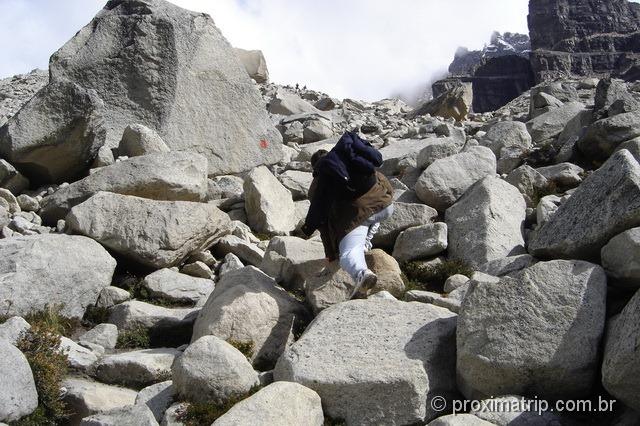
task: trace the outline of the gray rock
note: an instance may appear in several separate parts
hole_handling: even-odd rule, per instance
[[[529,251],[533,256],[543,258],[555,257],[581,259],[592,259],[598,257],[601,249],[611,238],[627,229],[640,225],[640,166],[627,150],[623,150],[616,153],[601,167],[587,178],[578,188],[537,231],[533,233],[529,241]]]
[[[421,139],[404,139],[391,143],[379,150],[383,158],[383,163],[379,171],[389,176],[401,174],[407,167],[416,167],[417,163],[417,157],[422,150],[429,145],[429,142]]]
[[[97,307],[105,308],[109,308],[111,307],[127,301],[131,298],[131,294],[126,290],[117,287],[109,286],[102,289],[100,293],[96,302]]]
[[[120,254],[145,265],[157,268],[171,267],[180,263],[192,253],[200,251],[208,247],[218,238],[228,232],[230,222],[227,215],[212,205],[199,203],[180,201],[158,201],[103,192],[99,192],[88,200],[72,208],[66,220],[67,224],[72,231],[88,236]],[[126,228],[120,225],[126,223]]]
[[[630,94],[625,81],[608,78],[602,78],[599,82],[596,88],[594,103],[594,113],[597,119],[613,116],[611,108],[614,103],[621,100],[636,104],[636,110],[637,108],[637,103],[631,94]]]
[[[153,415],[153,414],[146,405],[131,405],[102,412],[82,419],[80,426],[159,426]]]
[[[232,271],[243,268],[245,266],[242,262],[237,256],[232,253],[228,253],[224,258],[222,264],[219,269],[218,274],[221,279],[225,274]]]
[[[307,198],[309,188],[313,179],[312,173],[292,170],[288,170],[277,177],[283,185],[291,192],[294,200],[299,200]]]
[[[157,271],[145,277],[141,284],[145,288],[149,291],[151,297],[181,303],[190,303],[195,304],[204,298],[206,299],[214,289],[214,282],[210,279],[197,278],[165,268]]]
[[[616,150],[617,151],[624,149],[628,150],[635,159],[640,163],[640,138],[636,138],[634,139],[620,144]]]
[[[466,284],[470,280],[467,276],[460,274],[456,274],[447,278],[444,285],[444,290],[446,293],[450,293]]]
[[[17,316],[13,316],[15,317],[8,318],[4,323],[0,324],[0,340],[4,339],[6,341],[12,344],[12,345],[16,345],[21,336],[28,330],[32,327],[30,325],[24,318]]]
[[[104,124],[107,131],[106,147],[116,148],[124,131],[129,124],[138,123],[156,131],[172,151],[198,152],[208,158],[209,175],[234,173],[249,170],[257,165],[277,163],[281,156],[281,137],[268,118],[258,91],[210,16],[182,9],[168,2],[158,0],[148,1],[137,1],[110,3],[85,27],[53,55],[50,64],[51,81],[70,80],[88,89],[94,89],[105,102]],[[145,35],[140,37],[135,28],[141,29]]]
[[[98,356],[91,350],[76,343],[72,340],[61,335],[61,341],[59,347],[60,351],[66,355],[69,363],[69,366],[75,369],[82,370],[88,370],[98,360]]]
[[[516,188],[496,177],[487,177],[471,187],[459,201],[445,212],[445,220],[448,227],[448,236],[449,240],[448,251],[449,257],[460,260],[474,268],[484,263],[512,255],[525,253],[522,231],[524,223],[526,206],[523,198]]]
[[[515,394],[530,395],[545,399],[569,398],[589,395],[594,388],[598,367],[598,352],[605,319],[606,277],[601,267],[587,262],[557,260],[543,262],[495,282],[488,281],[472,283],[460,313],[457,334],[457,359],[458,387],[468,399],[477,399],[496,395]]]
[[[48,234],[0,239],[0,280],[3,284],[0,288],[0,311],[7,315],[26,315],[31,312],[43,310],[47,305],[62,305],[61,314],[68,317],[82,318],[87,307],[94,304],[101,290],[110,285],[115,268],[116,262],[103,247],[88,238],[77,236]]]
[[[247,176],[244,183],[245,201],[245,207],[249,224],[253,230],[263,233],[285,235],[294,230],[296,224],[295,220],[293,199],[290,191],[286,189],[266,167],[259,167],[252,170]]]
[[[64,400],[73,413],[70,419],[71,424],[76,425],[80,423],[81,419],[102,412],[133,405],[135,402],[137,392],[133,390],[104,384],[80,378],[75,378],[71,377],[64,380],[62,384],[66,391]]]
[[[134,124],[126,127],[124,131],[118,147],[118,152],[120,156],[135,157],[155,153],[161,153],[170,152],[169,148],[158,134],[153,130],[141,124]]]
[[[183,403],[175,403],[168,408],[165,412],[160,426],[186,426],[186,424],[181,421],[181,414],[185,412],[188,406],[188,403],[181,402]]]
[[[381,223],[377,233],[372,240],[374,246],[379,247],[392,249],[399,234],[403,231],[411,227],[424,225],[432,222],[438,216],[438,212],[434,208],[421,204],[394,202],[394,211],[391,217]]]
[[[117,326],[120,331],[125,330],[132,330],[143,327],[152,330],[157,330],[157,334],[162,334],[164,330],[184,330],[184,332],[190,332],[193,324],[198,314],[199,309],[187,308],[168,308],[154,305],[140,301],[135,300],[122,303],[114,307],[111,311],[109,322]]]
[[[350,275],[340,267],[337,261],[329,264],[319,272],[309,277],[306,282],[304,288],[306,299],[316,314],[331,306],[347,301],[354,287],[354,282]]]
[[[250,266],[239,270],[229,272],[217,283],[216,288],[207,301],[194,324],[192,342],[206,335],[214,335],[222,339],[250,343],[254,346],[251,360],[255,366],[270,370],[284,350],[286,345],[293,341],[293,333],[305,320],[307,313],[303,305],[281,288],[277,287],[274,280],[256,268]]]
[[[225,256],[230,253],[235,255],[246,263],[256,266],[261,265],[265,252],[256,245],[234,235],[226,235],[218,240],[215,247],[215,252],[221,256]]]
[[[585,135],[578,141],[577,147],[587,158],[595,160],[603,160],[609,157],[615,150],[618,145],[624,142],[640,136],[640,111],[633,111],[597,121],[587,128]]]
[[[228,343],[214,336],[203,336],[191,344],[173,366],[172,373],[174,388],[179,397],[198,402],[212,402],[223,403],[231,398],[244,395],[260,382],[258,376],[244,355]]]
[[[17,200],[17,199],[12,192],[4,188],[0,188],[0,199],[6,201],[4,208],[11,213],[17,213],[21,211],[21,209]]]
[[[234,52],[251,78],[258,83],[267,83],[269,79],[269,74],[266,60],[261,50],[246,50],[238,48],[233,48]]]
[[[78,176],[87,169],[100,148],[105,142],[105,129],[104,124],[105,104],[96,92],[89,87],[60,79],[46,86],[0,129],[0,155],[22,171],[31,179],[43,182],[58,182]]]
[[[321,112],[308,102],[300,98],[298,95],[281,90],[276,93],[269,103],[268,110],[270,113],[288,116],[306,113],[319,113]]]
[[[175,392],[172,381],[169,380],[146,387],[139,392],[135,400],[135,404],[144,404],[149,408],[158,422],[162,420],[165,411],[173,404],[175,397]]]
[[[572,188],[579,185],[582,181],[582,174],[584,173],[584,169],[574,164],[565,162],[550,166],[535,169],[550,182],[551,182],[562,188]]]
[[[180,269],[181,273],[192,277],[211,280],[214,278],[214,274],[210,267],[205,264],[206,263],[199,261],[186,264]]]
[[[561,106],[534,118],[527,123],[527,128],[532,138],[532,142],[535,147],[555,139],[561,133],[569,121],[585,110],[585,106],[581,103],[577,102],[568,102]]]
[[[32,413],[36,408],[38,404],[38,397],[32,372],[28,362],[24,355],[14,346],[8,342],[0,339],[0,375],[4,384],[0,388],[0,421],[7,421],[11,422],[16,421],[25,416]]]
[[[499,277],[519,271],[533,265],[536,261],[533,257],[528,254],[523,254],[521,255],[511,256],[494,260],[478,266],[477,271],[485,273],[494,276]]]
[[[457,314],[459,312],[461,305],[461,300],[458,298],[451,298],[447,295],[443,295],[434,292],[417,290],[410,290],[404,296],[404,300],[407,302],[418,302],[440,307]]]
[[[481,145],[485,146],[491,149],[498,159],[501,154],[501,150],[506,147],[517,147],[525,149],[530,149],[532,145],[531,137],[525,124],[517,121],[502,121],[491,126],[486,134],[480,141]]]
[[[576,143],[582,138],[586,131],[587,127],[593,123],[593,111],[590,109],[586,109],[579,113],[572,119],[567,124],[554,143],[553,146],[557,152],[555,159],[556,163],[574,160],[578,155]]]
[[[322,426],[325,422],[320,397],[315,391],[296,383],[286,382],[275,382],[262,389],[255,394],[233,406],[230,410],[215,421],[211,426],[270,426],[278,424],[289,425]]]
[[[434,256],[446,250],[447,248],[447,225],[444,223],[435,223],[409,228],[401,233],[396,240],[392,256],[400,262],[415,260]]]
[[[605,388],[614,396],[636,411],[640,411],[640,395],[637,391],[640,387],[640,361],[637,355],[637,343],[640,338],[637,325],[640,320],[640,292],[636,292],[635,296],[631,299],[619,316],[614,319],[608,329],[602,368],[602,381]]]
[[[316,391],[321,397],[325,415],[346,420],[346,424],[407,424],[432,420],[438,414],[427,403],[435,394],[449,400],[455,396],[456,388],[453,377],[455,352],[454,337],[456,321],[455,315],[444,309],[424,304],[375,299],[371,300],[357,300],[339,304],[323,311],[309,327],[300,339],[290,347],[280,359],[274,371],[274,380],[295,381]],[[361,327],[363,320],[367,322],[367,327]],[[384,359],[384,369],[379,363]]]
[[[462,141],[452,137],[447,137],[443,138],[434,138],[426,140],[427,144],[424,148],[421,149],[417,156],[416,161],[417,167],[424,169],[431,165],[435,161],[459,153],[462,148]]]
[[[122,161],[109,166],[100,168],[94,173],[85,178],[59,189],[52,195],[45,198],[42,203],[41,216],[49,223],[54,223],[59,219],[64,219],[71,208],[83,202],[100,191],[136,196],[150,199],[176,201],[200,201],[204,199],[207,189],[207,161],[203,156],[196,154],[175,152],[151,154]]]
[[[40,205],[38,201],[31,196],[24,194],[16,196],[16,200],[22,211],[29,212],[36,212],[40,209]]]
[[[324,248],[323,244],[319,241],[311,240],[306,240],[296,237],[274,237],[269,243],[263,259],[260,265],[260,269],[273,278],[285,288],[291,288],[304,289],[305,282],[308,278],[321,270],[326,264]]]
[[[118,329],[115,325],[104,323],[96,326],[90,330],[82,334],[77,340],[81,343],[90,343],[99,345],[106,349],[114,349],[117,343],[118,335]]]
[[[0,159],[0,188],[6,189],[15,194],[20,194],[29,187],[29,180],[16,170],[14,166],[2,159]]]
[[[605,269],[610,277],[614,278],[616,284],[625,286],[636,290],[640,285],[640,227],[636,227],[628,230],[614,237],[602,248],[601,253],[602,265]]]
[[[100,359],[94,366],[93,375],[101,381],[108,384],[121,384],[128,385],[135,387],[145,386],[170,379],[171,375],[171,367],[175,358],[181,355],[182,353],[172,348],[159,348],[155,349],[146,349],[120,353],[106,356]]]
[[[325,140],[334,136],[334,132],[332,122],[322,118],[317,119],[312,119],[305,121],[303,128],[303,139],[304,143],[311,143],[323,140]]]
[[[467,151],[436,161],[428,167],[420,177],[415,187],[416,194],[424,203],[442,212],[454,204],[465,192],[469,187],[479,180],[487,176],[496,174],[496,159],[491,150],[485,147],[472,147]]]
[[[526,203],[527,207],[535,207],[537,204],[541,194],[549,187],[548,179],[531,167],[527,165],[523,165],[512,171],[505,180],[518,189],[523,196]]]

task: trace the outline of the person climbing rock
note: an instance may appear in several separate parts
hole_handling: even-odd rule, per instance
[[[311,158],[314,178],[310,187],[309,196],[311,203],[302,232],[309,237],[315,230],[319,230],[327,258],[331,261],[339,259],[341,268],[350,274],[356,284],[349,298],[365,298],[368,291],[376,285],[377,277],[367,266],[364,253],[372,248],[371,240],[377,231],[380,223],[391,216],[393,212],[393,188],[385,176],[376,170],[382,163],[382,154],[368,142],[362,139],[354,132],[346,132],[331,151],[319,150]]]

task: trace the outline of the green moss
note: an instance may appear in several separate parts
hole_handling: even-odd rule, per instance
[[[39,404],[35,412],[15,424],[19,425],[51,425],[62,424],[69,414],[66,405],[60,397],[60,387],[68,371],[68,358],[59,348],[61,336],[48,329],[49,323],[43,322],[44,326],[32,323],[32,327],[22,335],[16,345],[22,352],[26,358],[32,370],[37,391]]]
[[[32,326],[34,326],[51,333],[62,335],[66,337],[70,337],[74,331],[81,327],[81,321],[77,319],[72,319],[64,317],[61,313],[63,306],[61,305],[47,305],[42,311],[32,312],[25,316],[25,320]]]
[[[270,241],[271,239],[271,235],[264,233],[256,233],[253,235],[261,241]]]
[[[150,339],[151,341],[149,330],[145,327],[141,326],[130,330],[123,330],[119,332],[116,348],[121,349],[146,348],[150,348]]]
[[[464,275],[470,278],[474,271],[461,261],[453,260],[449,260],[435,265],[424,265],[419,262],[407,262],[401,265],[406,291],[417,290],[421,290],[439,292],[443,292],[444,282],[451,276],[458,274]]]
[[[240,351],[249,361],[253,357],[254,353],[254,342],[244,342],[236,340],[230,339],[226,341],[232,346]]]
[[[258,386],[254,386],[250,391],[245,394],[234,397],[222,403],[211,402],[207,403],[188,403],[185,410],[178,413],[178,420],[188,426],[194,426],[209,425],[230,410],[234,405],[256,393],[262,387]]]

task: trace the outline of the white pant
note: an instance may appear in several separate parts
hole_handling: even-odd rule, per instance
[[[379,223],[393,215],[393,204],[372,216],[363,223],[348,234],[341,240],[339,245],[340,257],[340,265],[355,281],[359,273],[367,269],[367,265],[365,259],[365,251],[367,246],[379,228]]]

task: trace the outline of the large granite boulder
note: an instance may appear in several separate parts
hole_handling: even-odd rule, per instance
[[[420,200],[442,213],[457,201],[471,185],[483,178],[496,173],[496,157],[490,149],[485,147],[472,147],[467,151],[442,159],[436,160],[423,172],[415,186],[416,193]]]
[[[531,236],[528,249],[532,256],[546,258],[555,257],[581,259],[597,259],[603,246],[616,235],[626,230],[640,225],[640,165],[627,150],[621,150],[612,155],[608,161],[586,179],[576,190],[538,230]]]
[[[525,149],[531,148],[531,137],[524,123],[516,121],[502,121],[491,126],[485,135],[480,141],[481,145],[485,146],[491,149],[498,158],[502,149],[515,146]]]
[[[471,187],[459,201],[447,210],[445,216],[448,232],[448,253],[451,258],[460,260],[472,267],[477,267],[487,262],[514,255],[525,253],[523,234],[523,230],[526,211],[526,205],[523,197],[515,187],[496,177],[486,177]]]
[[[636,227],[628,230],[614,237],[602,248],[601,253],[602,265],[605,269],[610,277],[614,278],[617,284],[627,286],[630,288],[635,289],[640,287],[640,227]]]
[[[202,155],[183,152],[172,152],[146,155],[119,162],[109,166],[103,167],[83,179],[61,188],[51,195],[44,198],[40,214],[45,221],[53,224],[60,219],[64,219],[70,209],[86,200],[98,192],[103,191],[158,200],[181,201],[200,201],[205,198],[208,184],[207,177],[207,160]]]
[[[130,405],[105,411],[85,418],[80,422],[80,426],[157,426],[158,424],[149,408],[143,404],[138,405]]]
[[[122,384],[134,387],[143,387],[169,379],[171,375],[171,367],[175,359],[183,354],[179,351],[172,348],[157,348],[153,349],[145,349],[119,353],[105,356],[95,364],[93,373],[101,382],[109,384]]]
[[[118,253],[150,267],[163,268],[177,265],[191,254],[207,248],[218,238],[228,232],[230,221],[227,215],[211,204],[180,201],[158,201],[104,192],[99,192],[88,200],[72,208],[66,220],[69,228],[74,232],[86,235]]]
[[[172,367],[173,384],[176,392],[179,397],[202,403],[214,402],[223,403],[234,397],[243,396],[259,383],[258,373],[254,371],[251,365],[243,354],[228,343],[214,336],[203,336],[193,342],[177,360]]]
[[[585,106],[579,102],[569,102],[559,107],[534,118],[527,123],[527,127],[532,138],[533,145],[542,145],[551,142],[560,135],[568,123],[585,110]]]
[[[595,160],[605,160],[613,153],[620,144],[640,136],[640,111],[633,111],[598,120],[587,128],[585,134],[577,143],[577,147],[587,158]]]
[[[398,202],[394,202],[394,211],[391,217],[381,223],[377,232],[372,241],[374,246],[384,248],[393,248],[397,238],[401,232],[411,227],[424,225],[432,222],[437,218],[438,212],[433,208],[423,204]]]
[[[88,306],[95,304],[101,290],[111,284],[116,262],[102,246],[87,237],[50,234],[7,238],[0,241],[0,310],[5,315],[26,315],[34,311],[41,311],[48,305],[62,305],[61,313],[67,317],[82,318]]]
[[[292,195],[266,167],[260,167],[252,170],[247,176],[244,182],[245,202],[245,207],[249,224],[254,231],[262,233],[284,235],[294,230],[296,226],[294,205]]]
[[[110,0],[95,18],[51,57],[50,72],[53,83],[67,79],[86,89],[93,89],[104,102],[104,126],[106,130],[106,148],[117,148],[125,127],[137,123],[156,131],[172,151],[198,152],[209,160],[209,173],[213,175],[240,172],[262,164],[278,162],[281,156],[281,136],[269,120],[260,95],[229,44],[208,15],[185,10],[163,0]]]
[[[253,355],[251,359],[255,366],[267,369],[273,366],[288,344],[292,342],[294,330],[304,323],[307,313],[303,305],[276,284],[274,280],[255,267],[250,266],[226,273],[218,283],[200,313],[194,325],[192,341],[197,341],[201,336],[214,335],[225,340],[232,340],[245,343],[250,343],[253,347]]]
[[[455,360],[454,338],[456,323],[455,315],[445,309],[425,304],[376,299],[351,301],[336,305],[323,311],[307,329],[300,339],[289,348],[279,360],[274,371],[274,379],[297,382],[316,391],[321,397],[325,414],[333,418],[345,420],[347,424],[404,424],[423,423],[436,417],[437,413],[428,402],[436,395],[450,402],[456,393],[454,378]]]
[[[640,332],[637,327],[640,320],[640,292],[636,292],[635,296],[629,302],[620,315],[611,320],[608,330],[602,368],[602,380],[605,388],[614,396],[635,410],[640,412],[640,359],[638,355],[638,342],[640,342]]]
[[[267,83],[269,79],[269,74],[266,60],[261,50],[247,50],[239,48],[234,48],[234,52],[247,72],[250,77],[258,83]]]
[[[278,424],[289,425],[322,426],[325,422],[319,395],[315,391],[296,383],[280,381],[269,385],[250,397],[234,405],[230,410],[215,421],[211,426],[270,426]]]
[[[289,288],[304,289],[305,280],[321,270],[326,264],[324,247],[321,241],[313,240],[306,240],[296,237],[274,237],[270,241],[264,256],[260,265],[260,269],[273,278],[285,288]]]
[[[0,422],[6,421],[9,422],[16,421],[25,416],[32,413],[38,405],[38,396],[32,372],[28,362],[24,355],[13,345],[1,339],[0,340],[0,373],[3,384],[0,388]]]
[[[66,391],[64,401],[73,412],[73,415],[69,418],[71,424],[78,424],[82,418],[99,413],[128,406],[134,405],[137,396],[137,392],[133,390],[100,383],[81,378],[75,378],[71,377],[64,380],[62,384]]]
[[[44,88],[30,101],[4,126],[0,130],[0,155],[9,161],[31,180],[41,182],[59,182],[79,176],[88,168],[100,148],[105,142],[105,132],[104,124],[105,105],[96,92],[78,84],[63,79],[59,79]]]
[[[605,323],[606,277],[601,267],[587,262],[557,260],[548,262],[541,262],[529,268],[496,281],[472,282],[460,312],[457,333],[457,371],[459,388],[468,399],[479,399],[496,395],[522,395],[546,399],[575,398],[590,395],[594,388],[598,372],[599,349]]]
[[[177,303],[197,304],[200,300],[205,299],[210,295],[214,288],[214,282],[210,279],[193,277],[170,269],[164,268],[147,275],[140,284],[148,291],[151,298]]]

